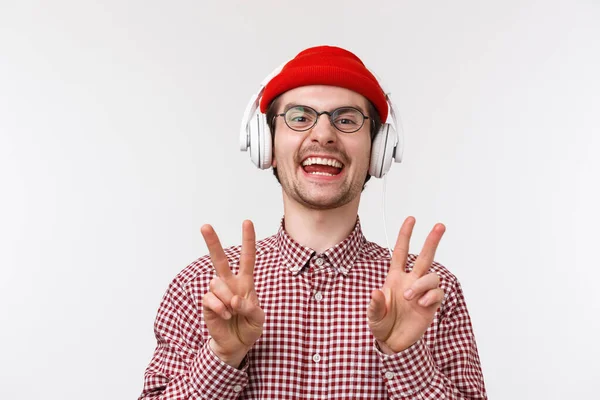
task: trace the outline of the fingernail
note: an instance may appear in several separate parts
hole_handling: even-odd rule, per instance
[[[223,314],[224,319],[228,320],[229,319],[232,317],[231,313],[227,311],[226,310]]]
[[[406,299],[408,300],[412,299],[414,293],[412,289],[407,289],[409,290],[406,290],[404,294]]]
[[[428,299],[424,297],[425,298],[423,298],[419,300],[419,304],[422,306],[427,306],[428,304]]]

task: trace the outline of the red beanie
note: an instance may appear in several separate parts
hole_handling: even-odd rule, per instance
[[[385,95],[377,80],[356,55],[342,48],[329,46],[319,46],[304,50],[282,68],[281,72],[268,82],[266,86],[260,102],[260,111],[265,113],[271,101],[284,92],[298,87],[310,85],[326,85],[342,87],[357,92],[372,102],[379,114],[381,121],[385,123],[388,113],[388,107]]]

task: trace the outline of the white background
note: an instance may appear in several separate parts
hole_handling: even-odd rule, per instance
[[[401,112],[406,135],[405,163],[394,165],[388,177],[386,222],[391,242],[406,215],[417,217],[412,251],[418,253],[429,229],[439,220],[448,226],[436,258],[459,277],[467,297],[490,399],[588,399],[597,395],[600,326],[598,288],[599,171],[600,11],[599,1],[311,1],[290,2],[268,1],[0,1],[0,397],[8,399],[136,399],[142,388],[144,370],[154,350],[153,321],[161,298],[173,276],[206,250],[198,228],[212,222],[226,245],[238,244],[242,219],[254,220],[259,238],[274,234],[282,214],[280,189],[270,171],[259,171],[238,148],[239,121],[248,100],[267,73],[308,46],[324,44],[342,45],[358,55],[387,83]],[[367,237],[385,245],[381,208],[382,181],[373,179],[364,192],[360,214]]]

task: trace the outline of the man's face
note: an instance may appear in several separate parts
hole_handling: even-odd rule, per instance
[[[275,118],[275,131],[273,165],[277,171],[284,193],[289,199],[312,209],[331,209],[340,207],[352,201],[358,201],[368,172],[371,146],[370,131],[370,120],[366,120],[361,129],[353,133],[343,133],[331,125],[328,115],[324,114],[319,117],[317,124],[307,131],[299,132],[290,129],[286,124],[283,116]],[[359,109],[367,116],[368,102],[363,96],[348,89],[330,86],[315,85],[296,88],[281,95],[278,100],[277,114],[283,113],[292,105],[302,105],[311,107],[320,112],[333,110],[340,107],[351,106]]]

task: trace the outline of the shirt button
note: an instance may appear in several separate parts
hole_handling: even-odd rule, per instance
[[[233,391],[236,393],[240,393],[242,390],[242,389],[241,385],[236,385],[233,387]]]
[[[321,301],[323,298],[323,294],[321,292],[317,292],[314,296],[315,300],[317,301]]]
[[[321,258],[316,258],[315,262],[317,266],[322,266],[324,262],[325,261]]]
[[[317,353],[318,354],[314,354],[313,357],[313,361],[317,363],[320,362],[321,358],[321,356]]]
[[[385,374],[385,378],[389,380],[393,379],[394,377],[394,373],[390,371],[387,371]]]

